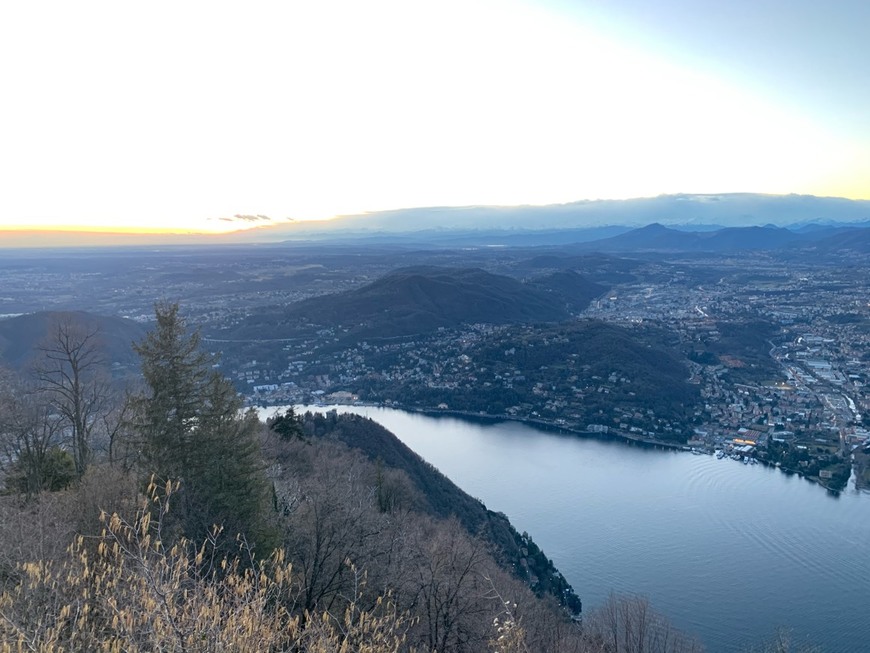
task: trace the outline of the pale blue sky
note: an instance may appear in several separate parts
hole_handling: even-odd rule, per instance
[[[600,31],[611,33],[617,39],[634,41],[649,49],[713,74],[729,78],[741,85],[785,103],[796,102],[805,110],[823,119],[841,121],[868,132],[870,123],[865,117],[870,98],[870,3],[862,0],[759,0],[755,1],[665,0],[613,0],[606,2],[552,0],[549,7],[582,22],[594,23]]]
[[[521,0],[266,0],[247,2],[148,2],[34,0],[0,5],[0,85],[4,90],[0,136],[0,228],[69,225],[164,229],[226,229],[235,214],[264,214],[275,220],[321,218],[339,214],[415,206],[485,204],[537,204],[677,193],[737,192],[800,193],[870,198],[870,86],[868,82],[870,2],[628,0],[525,2]]]

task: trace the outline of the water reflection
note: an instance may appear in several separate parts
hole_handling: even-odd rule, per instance
[[[802,478],[759,465],[749,466],[732,461],[547,432],[515,422],[489,423],[370,407],[333,407],[366,415],[381,423],[470,494],[483,500],[489,508],[506,513],[519,531],[528,531],[573,585],[587,607],[601,602],[611,591],[644,593],[681,628],[699,635],[711,651],[731,652],[770,635],[776,626],[792,627],[798,640],[809,639],[833,653],[861,651],[870,639],[870,622],[866,618],[866,599],[870,585],[870,499],[851,485],[838,498]]]

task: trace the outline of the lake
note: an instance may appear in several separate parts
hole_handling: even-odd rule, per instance
[[[316,408],[363,414],[379,422],[468,493],[482,500],[489,509],[504,512],[519,531],[528,531],[569,581],[589,611],[613,592],[644,594],[681,629],[697,635],[712,653],[730,653],[770,636],[778,625],[792,629],[794,641],[818,643],[831,653],[853,653],[870,647],[870,495],[848,488],[839,497],[795,475],[789,476],[776,469],[708,456],[632,446],[628,444],[550,432],[515,422],[484,423],[442,416],[429,416],[386,408],[338,406]]]

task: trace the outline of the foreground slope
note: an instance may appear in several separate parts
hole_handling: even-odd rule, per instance
[[[370,419],[352,414],[339,415],[332,412],[325,415],[309,413],[304,416],[304,429],[307,437],[337,441],[361,452],[371,460],[390,468],[400,470],[407,476],[419,494],[414,508],[439,519],[454,518],[473,536],[480,536],[489,543],[498,562],[528,584],[538,596],[550,595],[574,614],[581,611],[581,602],[571,586],[527,534],[518,533],[504,514],[490,511],[478,500],[471,497],[382,426]]]

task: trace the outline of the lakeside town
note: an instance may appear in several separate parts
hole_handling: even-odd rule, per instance
[[[524,421],[547,426],[712,453],[716,451],[777,465],[839,490],[851,477],[860,489],[870,485],[870,433],[863,418],[870,402],[866,389],[870,362],[870,312],[866,262],[845,255],[833,263],[759,251],[711,256],[579,257],[572,265],[603,289],[568,321],[553,325],[475,323],[445,327],[414,335],[356,337],[351,323],[304,324],[273,337],[267,327],[263,337],[238,338],[233,331],[253,316],[311,297],[327,297],[372,283],[394,267],[426,261],[439,265],[472,266],[521,279],[547,272],[546,267],[529,271],[527,260],[534,251],[483,248],[451,253],[395,250],[388,257],[367,253],[347,255],[313,247],[286,252],[280,249],[192,250],[59,255],[37,259],[21,253],[6,260],[7,286],[0,300],[0,313],[7,315],[36,311],[79,310],[130,317],[147,327],[155,302],[170,297],[180,302],[191,322],[203,330],[204,344],[221,357],[220,368],[252,404],[365,403]]]
[[[867,287],[855,282],[852,272],[833,269],[783,271],[780,262],[756,260],[757,281],[748,283],[742,274],[700,284],[681,270],[667,276],[657,269],[660,281],[627,283],[611,288],[577,316],[578,322],[592,318],[638,331],[652,325],[676,336],[689,355],[690,382],[698,388],[701,401],[687,418],[662,409],[628,390],[634,380],[617,371],[585,376],[571,354],[555,369],[522,369],[510,360],[517,346],[551,345],[541,330],[480,324],[397,342],[364,342],[336,350],[331,346],[342,333],[334,328],[321,330],[313,339],[282,345],[287,364],[281,369],[251,360],[230,371],[253,403],[377,403],[405,408],[464,412],[475,415],[523,420],[544,425],[729,456],[750,462],[758,460],[796,472],[833,489],[843,489],[854,468],[856,486],[867,487],[870,475],[867,463],[870,435],[862,419],[870,401],[866,392],[869,335],[862,321],[868,317]],[[503,342],[503,361],[474,360],[483,343]],[[590,414],[590,396],[612,398],[610,409]],[[436,398],[452,391],[474,399],[458,406]],[[521,401],[505,406],[504,397],[521,388]],[[385,387],[401,388],[401,397],[381,391]],[[738,271],[743,271],[742,261],[725,262]]]

